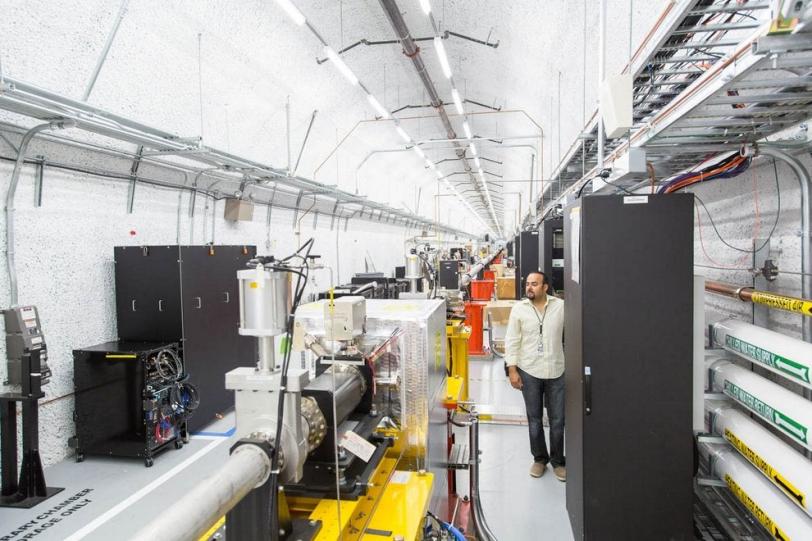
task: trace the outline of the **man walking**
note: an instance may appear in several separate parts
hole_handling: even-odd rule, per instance
[[[532,272],[526,278],[526,298],[515,304],[511,311],[505,339],[506,361],[510,382],[513,387],[522,391],[529,425],[530,448],[534,461],[530,469],[531,477],[542,477],[549,462],[556,478],[562,482],[566,480],[564,449],[564,356],[563,349],[564,301],[548,295],[549,283],[547,276],[540,272]],[[543,427],[543,408],[545,392],[547,396],[548,417],[550,428],[550,453],[547,448]]]

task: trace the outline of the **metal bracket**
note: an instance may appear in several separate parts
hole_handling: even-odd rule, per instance
[[[36,158],[37,162],[36,166],[35,179],[34,206],[38,208],[42,206],[42,195],[44,176],[45,160],[45,156],[38,155]]]
[[[137,180],[137,176],[144,150],[144,145],[139,146],[134,160],[132,165],[130,174],[131,176],[128,193],[127,208],[127,214],[133,214],[135,192]]]
[[[697,477],[696,481],[698,485],[702,486],[721,487],[728,488],[728,485],[724,482],[720,480],[711,478],[701,477]]]

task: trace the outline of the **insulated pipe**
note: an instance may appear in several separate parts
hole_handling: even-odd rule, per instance
[[[378,285],[376,281],[374,281],[366,284],[362,285],[356,289],[351,292],[352,295],[357,295],[361,293],[371,289],[375,289]]]
[[[711,472],[726,483],[736,497],[753,515],[775,539],[812,539],[812,519],[793,505],[770,483],[733,450],[724,446],[704,445],[701,451],[709,457]]]
[[[789,390],[729,361],[711,355],[705,358],[708,365],[708,376],[714,391],[723,393],[762,418],[774,427],[808,449],[812,450],[812,432],[812,403]]]
[[[18,288],[15,261],[15,252],[14,245],[15,241],[14,218],[14,199],[20,175],[28,146],[35,135],[44,130],[71,127],[76,124],[68,121],[54,121],[34,126],[25,133],[21,141],[6,196],[6,248],[7,270],[9,278],[10,296],[10,306],[16,306],[18,302]]]
[[[496,256],[501,250],[489,256],[485,259],[481,260],[460,277],[460,286],[465,287],[478,275],[480,271],[490,264],[494,260]]]
[[[714,342],[725,349],[776,373],[811,390],[810,373],[812,369],[812,344],[760,327],[734,319],[727,319],[716,323],[712,327],[712,337]]]
[[[706,291],[721,295],[739,299],[740,300],[750,302],[807,316],[812,316],[812,301],[808,298],[800,298],[757,290],[749,286],[739,286],[708,280],[705,286]],[[808,325],[804,325],[805,330]]]
[[[805,511],[807,515],[812,516],[812,504],[809,499],[812,495],[812,463],[779,438],[733,406],[727,404],[705,405],[709,413],[711,430],[729,441],[736,450],[783,492],[792,502]]]
[[[258,446],[250,444],[245,444],[237,447],[227,460],[209,476],[171,506],[159,513],[157,517],[134,535],[130,541],[153,541],[157,539],[164,541],[187,541],[191,539],[199,539],[217,520],[228,512],[253,489],[266,481],[271,473],[271,460],[267,453]]]

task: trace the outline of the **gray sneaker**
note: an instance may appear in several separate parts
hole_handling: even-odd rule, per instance
[[[541,462],[534,462],[530,469],[530,476],[536,478],[543,476],[546,470],[546,464]]]
[[[557,479],[562,482],[566,482],[566,470],[565,466],[558,466],[553,469],[554,474]]]

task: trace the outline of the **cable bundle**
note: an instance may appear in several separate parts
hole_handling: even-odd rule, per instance
[[[743,156],[739,151],[731,153],[719,161],[718,156],[705,161],[694,167],[666,180],[659,188],[658,193],[671,193],[694,184],[711,180],[734,177],[748,169],[752,160],[752,156]]]

